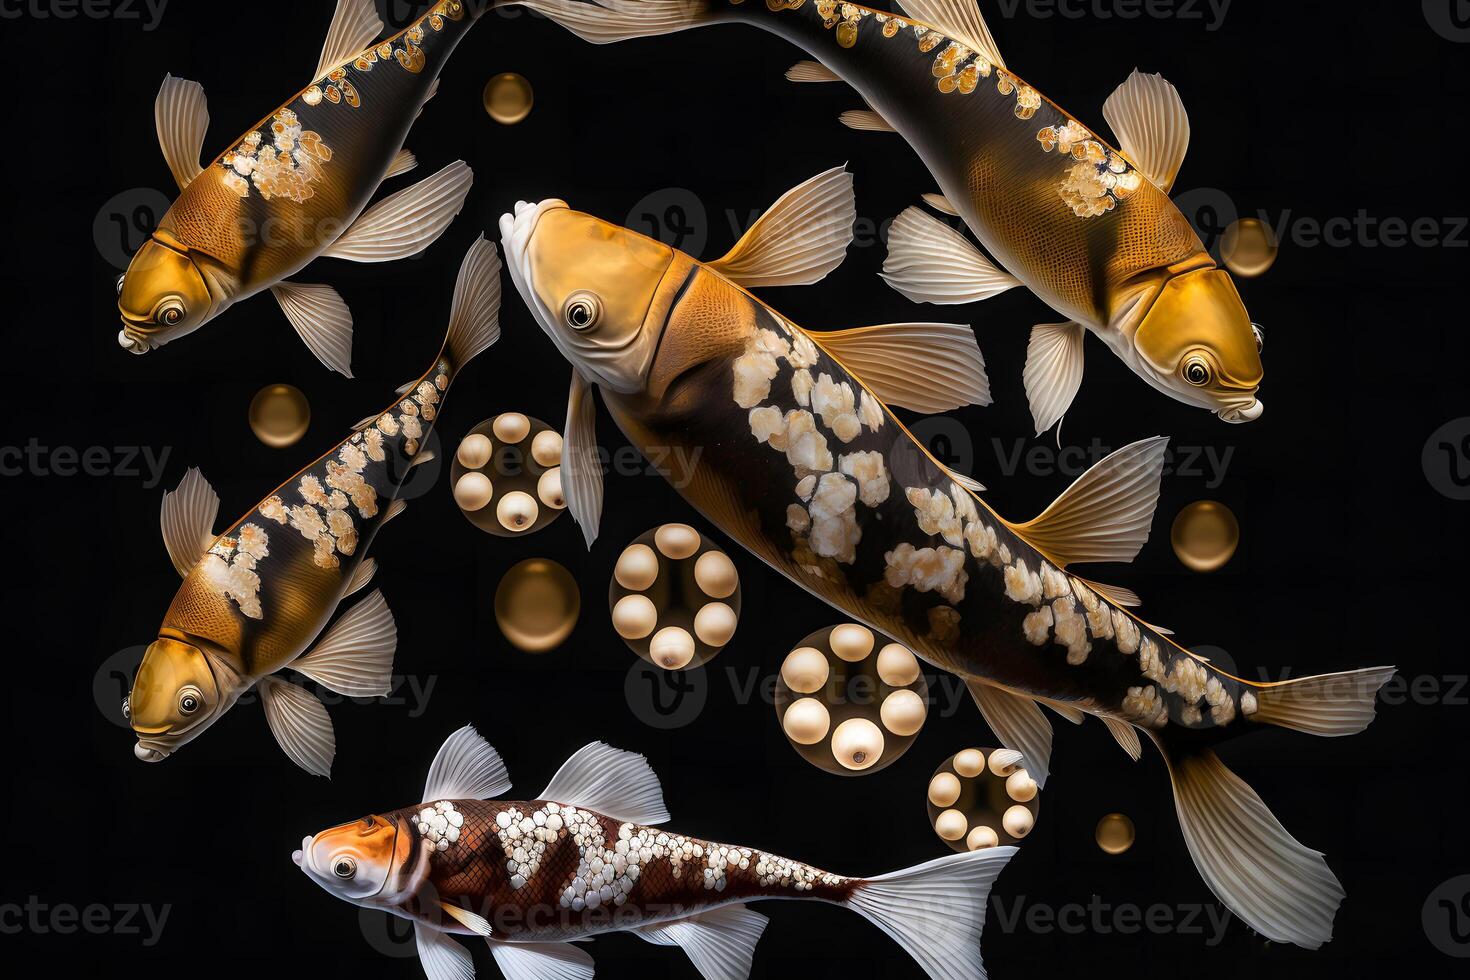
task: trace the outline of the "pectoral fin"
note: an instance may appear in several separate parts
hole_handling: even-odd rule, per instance
[[[207,101],[204,90],[199,83],[167,75],[155,100],[155,122],[160,145],[167,164],[180,190],[185,189],[203,170],[200,160],[209,120]]]
[[[932,192],[921,195],[921,199],[931,207],[941,212],[954,217],[959,217],[959,212],[948,198],[941,194]]]
[[[913,301],[949,305],[981,301],[1019,285],[1020,281],[999,268],[958,231],[917,207],[910,207],[900,214],[891,225],[888,240],[888,252],[881,275],[892,287]]]
[[[845,111],[839,115],[839,121],[845,126],[853,130],[874,132],[897,133],[896,129],[874,110],[867,109]]]
[[[417,947],[421,963],[428,980],[474,980],[475,971],[471,955],[463,946],[439,930],[416,921],[414,927]]]
[[[1052,726],[1034,700],[970,678],[966,683],[985,720],[1002,744],[1021,753],[1025,768],[1039,786],[1043,786],[1049,773],[1049,759],[1052,742]]]
[[[709,264],[710,269],[747,288],[811,284],[819,281],[841,264],[854,234],[856,208],[852,176],[843,165],[817,175],[784,194],[748,230],[727,255]]]
[[[591,388],[587,381],[574,368],[572,375],[565,426],[562,465],[563,488],[568,508],[581,529],[589,551],[597,536],[603,500],[603,472],[597,451],[595,402]]]
[[[349,597],[367,585],[373,577],[376,571],[376,561],[372,558],[365,558],[355,570],[344,593],[343,598]]]
[[[980,54],[994,65],[1006,67],[975,0],[901,0],[901,8],[914,19],[935,28],[948,37],[958,41]]]
[[[440,236],[460,211],[473,182],[473,172],[464,161],[457,161],[436,174],[385,198],[366,210],[343,235],[323,252],[323,256],[368,263],[391,261],[417,255]]]
[[[1077,562],[1131,561],[1147,540],[1158,499],[1168,441],[1167,437],[1152,437],[1121,448],[1090,468],[1037,517],[1026,523],[1009,525],[1015,532],[1063,568]]]
[[[219,507],[219,498],[197,468],[189,468],[176,490],[164,492],[160,518],[164,543],[171,561],[181,577],[186,577],[213,542],[216,536],[213,530]]]
[[[375,590],[338,619],[316,643],[310,651],[292,663],[291,668],[346,697],[382,697],[391,690],[391,675],[397,640],[396,624],[382,593]]]
[[[489,923],[481,916],[475,913],[446,902],[440,901],[439,905],[443,912],[472,932],[483,937],[488,938],[493,935],[493,931]]]
[[[1065,414],[1080,387],[1083,374],[1083,348],[1085,331],[1081,324],[1070,322],[1038,325],[1032,329],[1023,378],[1037,434],[1047,431]]]
[[[415,169],[418,164],[416,157],[412,152],[406,149],[401,149],[392,162],[384,176],[384,180],[396,177]]]
[[[348,59],[357,55],[380,37],[384,30],[384,26],[377,13],[376,6],[371,0],[339,0],[337,7],[324,44],[314,78],[321,78]]]
[[[335,735],[329,715],[319,699],[299,685],[271,676],[260,680],[257,685],[268,723],[283,751],[301,768],[316,775],[329,777],[335,750]]]
[[[1167,193],[1174,183],[1187,151],[1190,135],[1188,116],[1176,89],[1159,74],[1144,74],[1135,69],[1126,81],[1108,97],[1103,107],[1103,116],[1117,137],[1122,151],[1150,181]]]
[[[658,778],[643,755],[618,749],[595,741],[583,747],[565,762],[542,793],[536,798],[594,810],[618,821],[654,825],[666,822],[669,818]]]
[[[680,946],[705,980],[740,980],[749,976],[755,949],[768,922],[766,917],[740,904],[721,907],[701,915],[636,929],[634,933],[654,945]]]
[[[811,338],[837,359],[886,403],[925,413],[936,413],[972,404],[987,405],[992,402],[983,358],[972,330],[967,324],[908,323],[809,333]]]
[[[804,60],[798,62],[785,72],[785,76],[789,81],[801,83],[817,83],[838,82],[842,80],[837,74],[819,62],[811,60]]]
[[[352,313],[338,292],[330,286],[319,284],[303,284],[283,281],[270,288],[290,323],[315,356],[327,367],[351,379]]]
[[[506,767],[498,753],[473,727],[467,725],[453,733],[441,747],[429,769],[424,792],[424,800],[457,799],[489,799],[507,792],[511,785]]]
[[[387,507],[379,527],[386,525],[390,521],[403,513],[407,508],[407,501],[400,499],[394,499]]]
[[[1127,754],[1136,762],[1141,758],[1141,746],[1137,731],[1133,725],[1123,720],[1104,715],[1101,719],[1110,733]]]
[[[592,980],[594,973],[593,959],[586,952],[568,943],[512,943],[491,941],[489,945],[494,958],[506,980]]]

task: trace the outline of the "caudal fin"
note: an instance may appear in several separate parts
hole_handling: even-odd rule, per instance
[[[455,289],[445,347],[448,358],[456,371],[497,341],[500,335],[498,318],[502,296],[501,265],[495,245],[481,237],[471,246],[463,261]]]
[[[1394,675],[1395,667],[1382,666],[1337,673],[1310,676],[1288,681],[1251,687],[1250,692],[1258,704],[1251,720],[1323,736],[1332,737],[1355,734],[1365,729],[1374,717],[1377,691]]]
[[[980,947],[989,893],[995,879],[1017,848],[1002,846],[953,855],[860,882],[846,903],[879,927],[907,951],[934,980],[984,980],[985,974]]]
[[[709,8],[709,0],[586,0],[582,3],[565,0],[515,0],[520,5],[538,12],[588,41],[599,44],[671,33],[701,25]]]

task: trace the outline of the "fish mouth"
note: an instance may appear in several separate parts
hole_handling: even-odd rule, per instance
[[[303,837],[300,848],[292,852],[291,859],[296,865],[309,874],[312,870],[310,857],[312,844],[314,840],[314,836],[308,835]]]
[[[141,761],[151,763],[163,761],[171,754],[169,750],[150,740],[140,738],[134,747],[135,756]]]
[[[1217,413],[1220,418],[1227,423],[1236,424],[1252,421],[1260,417],[1263,412],[1263,402],[1259,399],[1253,398],[1249,403],[1219,410]]]
[[[120,347],[132,354],[139,355],[148,353],[154,346],[142,338],[131,336],[128,331],[129,327],[137,328],[136,324],[124,317],[122,319],[123,329],[117,334],[117,341]]]

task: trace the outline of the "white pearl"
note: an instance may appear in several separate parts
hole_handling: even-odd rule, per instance
[[[733,636],[738,623],[738,618],[734,610],[724,602],[712,602],[703,606],[694,617],[694,632],[702,642],[712,647],[721,647],[728,643]]]
[[[493,447],[491,440],[483,434],[473,434],[466,437],[459,445],[456,456],[460,464],[467,469],[476,470],[486,465],[491,458]]]
[[[548,467],[559,466],[563,450],[563,438],[559,433],[548,429],[537,434],[532,441],[531,450],[532,457],[538,464]]]
[[[631,591],[642,591],[650,587],[656,579],[659,571],[658,559],[651,548],[644,544],[633,544],[623,551],[614,567],[614,577],[618,584]]]
[[[951,805],[959,798],[962,788],[958,779],[952,773],[942,772],[935,775],[929,784],[928,793],[928,800],[937,807],[947,807]]]
[[[824,740],[830,727],[830,716],[828,710],[820,701],[810,697],[800,699],[789,706],[782,719],[783,730],[792,741],[802,745],[812,745]]]
[[[497,439],[509,444],[517,443],[524,439],[530,430],[530,420],[522,413],[507,412],[496,418],[492,425],[492,429]]]
[[[700,534],[693,528],[685,524],[671,523],[664,525],[657,529],[654,536],[655,544],[659,552],[671,559],[678,560],[690,557],[700,548]]]
[[[781,676],[789,688],[797,693],[808,694],[819,690],[826,682],[831,671],[826,657],[813,647],[801,647],[789,652],[781,667]]]
[[[1018,769],[1007,778],[1006,785],[1007,794],[1014,800],[1023,803],[1032,800],[1037,794],[1037,784],[1024,769]]]
[[[1002,824],[1007,833],[1016,838],[1022,838],[1030,832],[1034,825],[1034,818],[1027,807],[1019,804],[1010,807],[1003,816]]]
[[[695,644],[692,636],[681,627],[669,626],[661,629],[655,634],[650,642],[649,653],[654,662],[665,669],[678,669],[687,665],[693,658],[695,651]]]
[[[971,830],[966,839],[966,843],[969,850],[976,850],[996,846],[999,842],[998,836],[994,830],[988,826],[980,825]]]
[[[849,623],[840,625],[834,628],[829,635],[829,642],[835,655],[847,662],[858,662],[867,657],[872,650],[875,640],[871,631],[862,625]]]
[[[711,550],[700,556],[695,563],[694,573],[696,582],[705,593],[716,599],[724,599],[732,595],[738,587],[738,574],[732,561],[723,552]]]
[[[1022,765],[1023,755],[1018,751],[1004,748],[995,750],[991,755],[989,762],[989,770],[996,776],[1007,777]]]
[[[918,660],[910,650],[899,643],[890,643],[883,647],[878,654],[876,668],[880,678],[884,683],[894,687],[902,687],[911,684],[918,679],[920,671]]]
[[[500,500],[496,507],[497,518],[502,527],[512,531],[521,531],[530,527],[536,522],[539,512],[537,502],[530,494],[517,490],[505,494]]]
[[[948,841],[959,840],[965,836],[968,825],[967,817],[958,810],[948,809],[938,815],[935,822],[935,830],[940,837]]]
[[[537,484],[537,497],[543,504],[552,509],[557,510],[563,509],[567,506],[564,493],[560,466],[542,473]]]
[[[901,737],[911,736],[918,732],[925,721],[927,709],[923,701],[916,692],[908,689],[900,689],[888,695],[880,707],[880,718],[883,724],[888,730]]]
[[[953,766],[958,774],[967,778],[972,778],[980,774],[985,769],[985,756],[979,749],[966,749],[956,754],[953,759]]]
[[[619,599],[612,611],[612,622],[616,632],[625,639],[641,639],[652,633],[658,622],[658,611],[654,604],[646,595],[632,594]]]
[[[865,718],[851,718],[839,724],[832,734],[832,752],[837,761],[846,768],[856,771],[862,771],[874,765],[882,754],[884,746],[884,737],[877,725]]]

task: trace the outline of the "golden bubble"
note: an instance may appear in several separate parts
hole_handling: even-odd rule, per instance
[[[534,103],[534,95],[531,84],[522,75],[507,72],[493,76],[486,85],[483,92],[483,102],[485,110],[496,122],[506,125],[513,125],[522,121],[529,115]]]
[[[286,448],[298,442],[306,433],[311,417],[309,402],[300,390],[291,385],[275,384],[263,388],[253,397],[248,410],[248,421],[253,432],[262,443],[273,448]]]
[[[550,559],[532,558],[517,563],[505,575],[496,589],[494,607],[497,624],[507,639],[521,650],[536,653],[552,650],[565,640],[576,624],[580,611],[580,594],[575,580],[565,567]]]
[[[1183,507],[1176,517],[1171,528],[1171,542],[1176,555],[1185,566],[1200,573],[1213,571],[1225,565],[1235,553],[1239,543],[1240,530],[1236,517],[1226,505],[1213,500],[1200,500]]]
[[[1122,854],[1131,848],[1135,840],[1135,827],[1130,818],[1122,813],[1110,813],[1100,818],[1095,831],[1095,839],[1100,849],[1109,854]]]
[[[1278,245],[1270,228],[1257,218],[1241,218],[1228,225],[1221,240],[1221,254],[1227,267],[1238,276],[1250,278],[1261,275],[1273,265],[1278,253]]]

